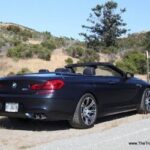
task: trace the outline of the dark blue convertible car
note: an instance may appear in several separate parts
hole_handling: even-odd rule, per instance
[[[39,120],[68,120],[72,127],[79,128],[88,128],[93,126],[97,118],[98,117],[120,113],[129,111],[138,110],[139,112],[146,113],[150,112],[150,85],[147,83],[134,77],[133,74],[124,72],[113,65],[108,63],[87,63],[85,64],[75,64],[69,65],[63,68],[59,68],[54,71],[56,72],[49,72],[46,70],[40,70],[39,73],[30,74],[5,77],[0,79],[0,115],[3,116],[19,118],[27,118]]]

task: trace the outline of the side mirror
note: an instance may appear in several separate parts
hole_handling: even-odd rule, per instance
[[[126,72],[126,78],[129,79],[134,77],[134,74],[132,73]]]

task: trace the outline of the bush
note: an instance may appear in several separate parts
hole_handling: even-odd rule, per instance
[[[16,74],[14,72],[10,72],[6,75],[8,76],[12,76]]]
[[[118,48],[113,46],[111,46],[107,48],[104,48],[100,51],[103,53],[108,54],[117,53],[118,52]]]
[[[24,29],[25,30],[21,30],[20,35],[24,37],[25,38],[32,38],[32,32],[30,30]]]
[[[43,42],[42,41],[41,45],[46,48],[50,50],[52,50],[56,49],[56,45],[54,41],[52,40],[47,40]]]
[[[72,47],[71,47],[67,49],[66,50],[69,55],[75,58],[79,58],[78,64],[79,63],[93,62],[97,62],[99,61],[99,57],[98,53],[94,50],[90,49],[85,49],[85,47],[83,46],[74,46]]]
[[[21,31],[21,28],[19,26],[13,25],[9,25],[9,27],[8,25],[6,29],[9,31],[13,31],[11,32],[17,33]]]
[[[43,59],[47,61],[49,61],[51,56],[51,54],[49,50],[45,49],[44,49],[40,51],[39,51],[37,55],[39,57],[37,58]]]
[[[85,49],[82,47],[78,46],[75,46],[71,47],[67,49],[66,50],[69,55],[75,58],[79,58],[83,56],[85,52]]]
[[[21,70],[17,72],[17,75],[28,74],[26,73],[31,73],[31,71],[27,68],[22,68]]]
[[[21,41],[15,38],[13,38],[11,42],[13,46],[17,46],[21,44]]]
[[[66,64],[69,64],[67,65],[72,64],[73,64],[73,62],[72,58],[68,58],[65,60]]]
[[[137,51],[139,52],[135,51],[130,51],[132,52],[128,52],[127,55],[126,53],[122,61],[120,61],[116,63],[117,67],[118,67],[127,72],[127,71],[130,72],[140,74],[145,74],[146,72],[146,60],[145,55],[141,52]]]
[[[55,42],[57,47],[62,47],[66,45],[66,40],[68,40],[62,37],[58,38],[55,38]]]
[[[23,29],[20,27],[16,25],[10,25],[5,29],[8,31],[12,32],[16,35],[20,36],[20,40],[22,38],[23,41],[27,41],[29,39],[27,38],[32,38],[33,36],[31,31],[27,29]]]
[[[98,62],[99,60],[99,56],[97,52],[93,50],[89,49],[87,50],[85,50],[85,52],[83,56],[84,57],[81,57],[78,63],[82,63],[93,62]]]
[[[31,58],[35,56],[41,59],[48,60],[50,60],[51,52],[50,50],[42,46],[37,44],[38,45],[30,45],[24,44],[20,44],[16,46],[16,47],[8,49],[7,55],[8,57],[17,58]]]

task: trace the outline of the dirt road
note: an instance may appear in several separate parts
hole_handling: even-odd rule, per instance
[[[0,150],[9,150],[26,149],[33,148],[42,144],[50,143],[50,142],[62,139],[65,139],[73,137],[77,137],[93,133],[102,132],[112,128],[117,127],[123,124],[126,124],[147,118],[150,118],[150,115],[140,115],[135,113],[137,112],[131,112],[133,113],[128,113],[120,115],[116,115],[112,117],[106,117],[98,120],[96,124],[93,128],[85,130],[78,130],[70,128],[69,124],[68,123],[64,121],[56,122],[47,122],[27,121],[20,121],[14,120],[16,121],[11,121],[5,117],[1,117],[0,120]]]

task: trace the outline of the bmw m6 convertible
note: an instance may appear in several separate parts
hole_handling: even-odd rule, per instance
[[[72,127],[77,128],[89,128],[93,126],[95,122],[98,117],[136,110],[143,113],[150,113],[150,85],[146,82],[135,78],[133,74],[123,71],[111,64],[107,63],[85,63],[83,64],[76,64],[68,65],[63,68],[57,68],[54,72],[50,72],[46,70],[41,70],[37,73],[23,75],[19,75],[6,77],[0,79],[0,116],[6,116],[12,118],[28,118],[38,120],[68,120]]]

